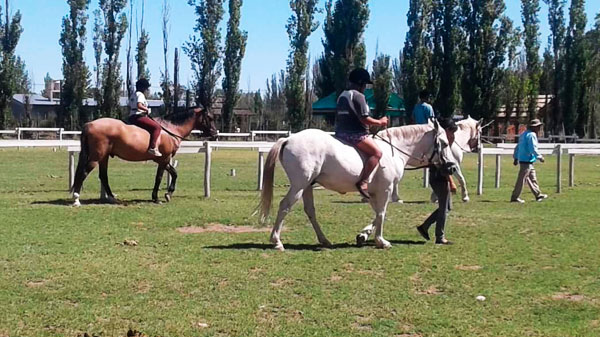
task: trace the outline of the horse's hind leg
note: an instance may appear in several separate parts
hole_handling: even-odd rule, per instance
[[[161,203],[160,202],[158,198],[158,192],[160,185],[161,184],[164,172],[167,165],[165,164],[159,164],[157,170],[156,176],[155,179],[155,183],[152,194],[152,198],[153,202],[157,203]]]
[[[168,187],[167,192],[165,195],[165,198],[168,203],[171,199],[176,187],[177,173],[176,169],[170,164],[168,164],[166,168],[171,177],[171,181]]]
[[[82,190],[83,183],[91,171],[98,165],[98,161],[90,161],[83,165],[85,165],[81,174],[76,175],[76,178],[74,182],[73,189],[73,195],[74,201],[73,206],[77,207],[81,206],[80,199],[79,201],[80,196],[81,188]]]
[[[331,247],[331,242],[327,239],[322,231],[320,226],[316,218],[316,213],[314,203],[313,188],[310,186],[304,190],[303,194],[303,198],[304,210],[308,217],[314,229],[320,244],[325,247]]]
[[[99,176],[102,186],[103,186],[106,193],[107,197],[106,201],[109,203],[116,203],[116,199],[110,188],[108,178],[108,172],[107,174],[108,166],[108,155],[107,157],[101,160],[99,164]]]
[[[285,217],[289,212],[294,204],[300,199],[303,193],[304,188],[297,188],[292,186],[285,197],[280,203],[278,212],[276,220],[272,230],[271,235],[270,241],[275,245],[275,248],[281,251],[284,251],[284,247],[280,239],[280,233],[283,225],[283,221]]]

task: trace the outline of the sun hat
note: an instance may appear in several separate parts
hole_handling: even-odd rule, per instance
[[[543,125],[543,123],[538,119],[534,119],[530,121],[529,125],[530,127],[534,127]]]

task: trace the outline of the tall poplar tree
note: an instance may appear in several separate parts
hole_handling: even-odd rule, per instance
[[[502,76],[502,66],[505,62],[506,50],[513,32],[513,22],[504,15],[505,5],[503,0],[462,0],[461,7],[466,44],[466,50],[463,62],[462,91],[463,113],[477,119],[482,118],[489,120],[494,119],[500,103]]]
[[[563,94],[562,90],[564,77],[565,41],[566,28],[564,12],[564,8],[566,0],[544,0],[548,6],[548,18],[551,34],[550,38],[552,42],[553,72],[553,81],[552,90],[553,96],[551,114],[547,121],[546,129],[556,134],[563,132],[563,106],[562,102]]]
[[[197,103],[201,104],[204,108],[211,111],[214,100],[216,83],[220,76],[221,72],[221,63],[220,58],[222,53],[221,40],[221,32],[219,25],[223,17],[224,12],[223,7],[223,0],[189,0],[188,4],[194,7],[197,18],[196,24],[194,30],[200,36],[193,36],[186,43],[183,49],[190,59],[195,78],[195,94]]]
[[[540,66],[539,49],[540,45],[539,40],[539,23],[538,14],[540,9],[539,0],[522,0],[522,18],[524,38],[524,43],[527,65],[527,73],[528,77],[527,86],[527,94],[528,114],[530,119],[537,118],[536,114],[537,110],[537,98],[539,90],[540,70]]]
[[[305,90],[307,82],[306,72],[308,67],[308,38],[318,27],[318,22],[315,21],[315,15],[317,11],[318,0],[290,0],[290,6],[293,12],[286,27],[290,42],[290,50],[287,65],[287,81],[285,85],[285,91],[288,120],[292,131],[296,132],[306,128],[309,115],[306,117],[306,92]]]
[[[147,47],[149,43],[149,36],[148,32],[144,29],[145,5],[145,0],[143,0],[142,3],[141,15],[140,24],[140,33],[136,49],[137,53],[135,57],[137,64],[137,79],[144,78],[150,81],[150,72],[147,66],[148,58]]]
[[[240,97],[239,90],[239,82],[243,57],[244,58],[247,39],[247,32],[240,30],[240,21],[242,0],[229,0],[229,18],[225,45],[224,66],[224,77],[222,83],[224,94],[224,100],[222,110],[221,118],[223,125],[223,129],[229,132],[233,131],[234,109]]]
[[[57,122],[58,126],[73,130],[80,128],[88,119],[83,108],[83,101],[85,97],[86,88],[88,87],[89,71],[84,60],[84,52],[86,40],[86,26],[88,18],[86,12],[89,6],[90,0],[67,0],[69,7],[69,14],[63,18],[62,30],[59,42],[62,48],[63,60],[62,68],[64,81],[62,90],[61,107],[61,111]]]
[[[11,18],[9,6],[6,0],[4,10],[4,20],[2,20],[2,15],[0,15],[0,107],[0,128],[5,130],[12,116],[10,106],[13,96],[16,92],[17,88],[17,78],[16,73],[18,69],[17,63],[18,59],[14,53],[23,30],[21,26],[21,14],[19,10]],[[2,9],[0,6],[0,13]]]
[[[319,87],[318,92],[330,94],[334,91],[339,94],[346,89],[348,75],[354,68],[366,66],[366,50],[363,35],[369,19],[370,11],[368,5],[368,0],[336,0],[334,5],[333,0],[328,0],[325,7],[326,11],[326,19],[323,27],[325,36],[323,40],[324,52],[318,62],[321,76],[316,82]]]
[[[585,126],[586,112],[584,78],[586,66],[585,44],[584,37],[587,20],[585,12],[585,0],[572,0],[569,12],[569,25],[565,45],[566,50],[565,81],[568,85],[564,86],[564,123],[565,133],[569,135],[576,132],[581,137],[585,136],[584,124]]]
[[[99,0],[101,10],[103,15],[102,40],[104,43],[104,50],[106,57],[103,64],[102,87],[103,94],[100,111],[102,116],[106,117],[121,118],[120,101],[120,97],[122,82],[121,73],[121,64],[119,61],[119,55],[121,43],[127,29],[127,18],[123,11],[127,4],[127,0]]]
[[[375,104],[375,109],[374,114],[375,118],[380,118],[386,115],[389,99],[392,92],[392,84],[393,76],[391,68],[391,56],[381,54],[376,56],[375,60],[373,62],[373,85]]]

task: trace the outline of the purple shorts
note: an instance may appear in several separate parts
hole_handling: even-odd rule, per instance
[[[370,135],[367,133],[345,133],[341,132],[335,134],[335,137],[350,144],[354,146],[362,141],[368,137]]]

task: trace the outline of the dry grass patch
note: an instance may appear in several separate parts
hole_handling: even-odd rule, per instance
[[[26,284],[27,287],[30,288],[38,288],[44,286],[49,281],[45,280],[36,280],[34,281],[28,281]]]
[[[581,302],[587,299],[584,295],[574,294],[569,293],[565,292],[558,292],[560,293],[556,293],[550,297],[554,300],[564,300],[574,302]]]
[[[457,265],[456,264],[455,269],[463,271],[477,271],[483,269],[483,267],[476,265]]]

